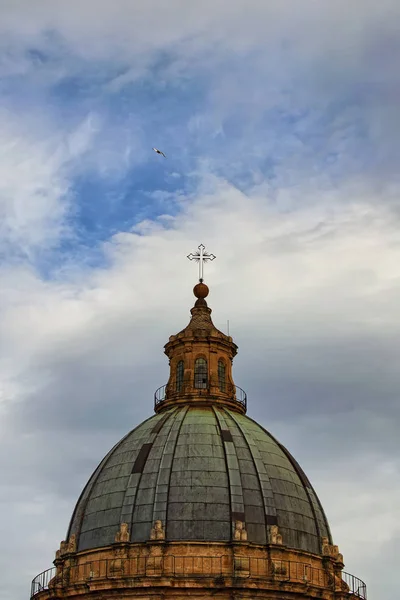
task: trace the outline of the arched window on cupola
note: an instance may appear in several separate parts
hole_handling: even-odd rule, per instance
[[[177,365],[176,370],[176,389],[177,393],[182,391],[184,375],[184,364],[183,360],[180,360]]]
[[[197,358],[195,362],[194,385],[195,388],[200,389],[206,389],[208,386],[208,374],[207,361],[203,358]]]
[[[218,362],[218,375],[219,389],[222,393],[226,391],[226,367],[224,361],[220,359]]]

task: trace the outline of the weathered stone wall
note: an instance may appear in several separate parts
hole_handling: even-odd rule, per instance
[[[55,560],[57,572],[48,584],[48,589],[38,592],[34,600],[53,600],[57,598],[110,600],[112,598],[146,600],[173,598],[177,600],[188,598],[195,600],[208,598],[221,599],[246,599],[281,600],[285,599],[300,600],[315,598],[330,600],[349,600],[356,597],[349,593],[349,588],[341,578],[342,560],[335,546],[326,547],[324,556],[288,549],[282,543],[278,531],[274,532],[276,544],[261,546],[238,540],[232,543],[166,542],[159,531],[159,538],[143,544],[134,544],[124,541],[124,530],[117,534],[117,542],[110,547],[75,553],[73,540],[63,545]]]

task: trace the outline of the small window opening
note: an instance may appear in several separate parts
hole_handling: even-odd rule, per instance
[[[198,358],[195,362],[195,371],[194,378],[195,388],[200,389],[206,389],[208,386],[208,376],[207,361],[203,358]]]
[[[218,360],[218,374],[219,388],[221,392],[226,392],[226,369],[225,364],[222,360]]]
[[[178,362],[176,369],[176,390],[177,392],[181,392],[183,387],[184,369],[184,364],[183,360],[182,360]]]

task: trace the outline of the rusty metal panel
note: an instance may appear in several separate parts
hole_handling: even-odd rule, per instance
[[[134,504],[132,497],[127,497],[130,498],[131,502],[127,501],[125,501],[122,507],[121,512],[121,522],[125,522],[130,523],[131,521]]]
[[[80,533],[79,544],[80,550],[84,550],[109,545],[113,543],[115,538],[116,530],[114,524],[113,526],[109,526]]]
[[[168,509],[168,521],[181,521],[191,519],[193,519],[193,503],[186,502],[182,498],[180,502],[169,502]]]
[[[108,509],[113,508],[121,507],[123,503],[126,492],[120,491],[119,492],[115,492],[96,497],[91,499],[86,506],[86,515],[99,511]]]
[[[243,496],[243,489],[241,485],[241,478],[239,469],[230,469],[229,473],[230,479],[231,484],[236,488],[240,487],[242,491],[241,495]]]
[[[223,458],[224,456],[222,447],[205,445],[206,444],[195,444],[189,443],[186,445],[181,445],[177,446],[175,454],[175,458],[196,457],[208,457]]]
[[[244,511],[233,511],[231,514],[232,521],[240,521],[244,522],[245,520],[245,515]]]
[[[266,524],[269,525],[277,525],[277,516],[275,515],[269,514],[267,515],[266,516]]]
[[[136,505],[149,504],[153,502],[154,498],[154,489],[153,487],[151,488],[139,488],[139,489],[136,496]]]
[[[168,413],[161,417],[151,430],[151,432],[155,434],[159,433],[162,429],[167,420],[170,418],[171,414]]]
[[[113,466],[120,464],[121,465],[125,465],[133,461],[137,453],[135,450],[131,450],[127,451],[123,451],[113,454],[107,462],[107,468]]]
[[[266,539],[266,532],[264,526],[260,526],[260,523],[246,523],[246,527],[249,538],[255,543],[261,544],[265,544],[267,540]]]
[[[136,522],[144,522],[149,521],[150,523],[152,519],[153,509],[153,503],[150,503],[146,505],[136,505],[133,514],[133,521]]]
[[[236,447],[236,453],[239,460],[248,461],[253,461],[252,456],[250,452],[248,447]]]
[[[204,525],[203,521],[194,521],[191,519],[189,520],[182,521],[183,528],[182,533],[182,538],[190,540],[200,539],[204,539]]]
[[[192,485],[196,486],[201,485],[205,485],[211,487],[219,487],[222,485],[228,485],[227,475],[226,472],[196,472],[191,472],[191,477]]]
[[[259,490],[260,488],[259,481],[256,475],[242,474],[242,478],[243,486],[244,490]]]
[[[227,541],[231,539],[231,524],[229,520],[216,522],[217,521],[204,521],[204,539],[214,541]]]
[[[131,495],[136,494],[136,489],[140,479],[140,474],[136,473],[135,473],[130,476],[126,492],[126,495]]]
[[[101,511],[87,515],[84,517],[82,525],[82,531],[87,531],[113,525],[116,527],[115,532],[116,533],[118,529],[120,514],[121,511],[119,507],[118,509],[112,509]]]
[[[221,429],[221,436],[223,441],[226,442],[233,442],[233,440],[231,432],[227,429]]]
[[[151,520],[148,521],[138,522],[133,525],[131,532],[131,542],[143,542],[149,540],[152,526]]]
[[[142,488],[147,488],[149,487],[154,488],[158,479],[159,475],[159,473],[155,472],[150,473],[142,474],[139,480],[139,486]]]
[[[239,458],[239,467],[241,474],[243,474],[256,475],[256,471],[255,466],[253,460],[240,460]]]
[[[263,508],[263,500],[261,494],[259,490],[252,490],[248,489],[250,490],[246,490],[246,504],[250,505],[251,506],[257,506]]]
[[[251,505],[246,502],[245,507],[245,520],[246,524],[250,523],[257,524],[264,526],[265,521],[264,514],[264,506],[257,506]],[[265,527],[260,528],[264,530],[265,535]]]
[[[129,477],[119,477],[121,478],[110,479],[99,483],[94,486],[93,491],[92,497],[105,494],[114,492],[123,491],[126,489],[129,479]]]
[[[157,520],[161,520],[165,527],[167,523],[168,497],[171,475],[171,469],[177,441],[182,423],[187,411],[184,409],[174,413],[172,421],[167,422],[162,431],[165,435],[165,442],[163,448],[163,452],[159,467],[159,473],[155,490],[153,510],[152,520],[153,524]]]
[[[195,432],[185,433],[181,432],[177,441],[177,446],[186,446],[190,443],[195,444],[201,444],[206,445],[210,447],[216,443],[217,443],[215,438],[218,438],[218,436],[211,433],[201,433]]]
[[[148,456],[150,452],[152,445],[152,443],[145,443],[141,448],[134,464],[132,468],[132,473],[140,473],[142,472]]]

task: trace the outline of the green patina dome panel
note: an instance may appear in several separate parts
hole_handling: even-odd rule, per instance
[[[76,534],[78,551],[111,545],[122,521],[129,524],[131,542],[144,542],[150,539],[151,528],[156,520],[161,520],[165,529],[166,539],[170,541],[230,541],[233,537],[234,520],[245,522],[249,543],[268,544],[269,526],[277,524],[285,545],[315,553],[320,553],[321,537],[326,536],[331,540],[328,524],[320,503],[304,472],[286,449],[259,425],[246,416],[222,406],[206,406],[182,405],[158,414],[145,421],[121,440],[107,455],[93,474],[79,499],[72,518],[68,535]]]

